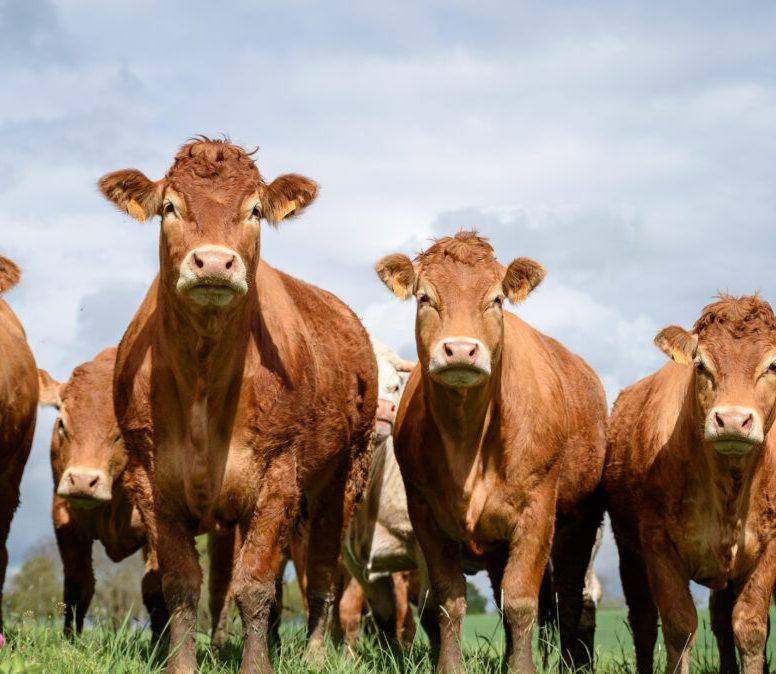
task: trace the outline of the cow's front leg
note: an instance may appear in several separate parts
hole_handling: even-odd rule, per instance
[[[437,635],[430,631],[429,636],[432,641],[432,655],[435,659],[437,673],[452,674],[464,671],[461,648],[462,626],[466,608],[466,585],[461,562],[459,545],[445,534],[436,522],[425,498],[410,485],[406,485],[409,513],[416,536],[421,545],[430,584],[430,596],[425,601],[421,598],[423,625],[427,625],[426,612],[431,611],[438,629],[438,650],[435,643]]]
[[[768,633],[768,612],[771,593],[776,582],[776,540],[771,540],[758,559],[754,569],[735,602],[732,617],[732,626],[736,644],[740,652],[742,674],[761,674],[764,670],[764,654]]]
[[[509,631],[511,648],[507,654],[509,670],[516,673],[532,673],[536,671],[532,656],[531,639],[537,616],[539,591],[548,561],[553,537],[555,514],[556,470],[539,486],[517,518],[510,542],[501,584],[501,604],[505,627]]]
[[[662,628],[667,654],[666,674],[689,674],[689,655],[697,634],[697,612],[689,588],[690,579],[684,568],[672,541],[667,538],[663,530],[656,526],[642,531],[642,549],[650,587],[662,622]]]
[[[54,500],[54,518],[56,539],[63,565],[64,585],[63,597],[65,606],[64,633],[68,638],[73,636],[73,623],[75,620],[75,631],[78,635],[82,632],[84,619],[95,590],[95,579],[93,570],[92,553],[93,539],[89,536],[73,522],[62,499],[55,495]]]
[[[156,525],[156,548],[165,602],[170,614],[170,654],[167,666],[167,674],[193,674],[197,670],[195,637],[196,633],[196,618],[202,575],[194,539],[194,533],[187,524],[167,513],[157,511],[155,515]]]
[[[298,501],[295,476],[280,460],[276,460],[264,473],[257,503],[250,520],[241,524],[242,544],[234,566],[232,584],[232,593],[239,609],[243,626],[243,655],[240,673],[245,674],[271,673],[272,669],[269,656],[268,637],[270,615],[276,600],[276,582],[284,564],[283,550],[287,542],[295,505]]]

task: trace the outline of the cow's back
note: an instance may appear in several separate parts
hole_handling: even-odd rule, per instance
[[[34,358],[26,340],[22,326],[6,302],[0,298],[0,378],[0,462],[7,467],[12,461],[21,472],[28,455],[35,421],[38,398],[38,385],[37,372]]]
[[[567,514],[599,485],[602,477],[606,448],[606,426],[607,412],[605,395],[602,384],[590,366],[579,356],[571,352],[553,338],[543,335],[543,340],[562,374],[560,381],[564,400],[567,408],[568,434],[565,444],[558,491],[558,515]]]
[[[643,493],[643,487],[653,467],[656,458],[675,432],[685,398],[689,376],[686,366],[669,362],[660,370],[623,389],[614,404],[608,426],[606,464],[604,469],[603,482],[609,509],[617,521],[622,536],[637,538],[637,517]],[[674,473],[672,479],[678,489],[682,487],[677,481],[681,479],[680,473]]]
[[[535,329],[513,314],[505,313],[505,360],[502,387],[504,398],[516,400],[515,409],[522,411],[523,423],[544,425],[548,433],[548,448],[555,442],[563,463],[560,472],[558,510],[560,515],[566,513],[597,487],[602,475],[605,451],[606,402],[601,382],[587,363],[558,342]],[[547,416],[544,422],[532,420],[530,416]]]

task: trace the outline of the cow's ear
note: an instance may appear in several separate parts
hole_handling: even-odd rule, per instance
[[[39,396],[39,403],[44,406],[51,406],[60,409],[62,402],[61,395],[65,385],[58,382],[45,370],[38,368]]]
[[[378,261],[375,266],[375,270],[382,281],[391,291],[402,300],[406,299],[412,295],[415,289],[417,278],[416,272],[413,264],[407,256],[402,254],[391,254]]]
[[[520,302],[525,299],[530,292],[543,280],[545,273],[544,267],[539,263],[528,258],[517,258],[510,263],[506,271],[502,284],[504,292],[507,297],[511,302],[516,303]]]
[[[126,169],[104,175],[98,182],[98,186],[102,194],[119,208],[141,222],[161,213],[165,180],[151,181],[141,172],[135,169]]]
[[[678,326],[669,326],[658,332],[654,339],[655,344],[668,356],[679,364],[686,365],[694,359],[696,354],[698,343],[698,335],[687,331]]]
[[[317,198],[319,187],[316,182],[304,176],[293,174],[287,174],[277,178],[271,183],[263,187],[261,191],[262,211],[262,217],[267,220],[270,224],[275,225],[285,219],[298,215]]]
[[[14,262],[4,257],[0,256],[0,293],[1,293],[17,285],[21,276],[21,270]]]

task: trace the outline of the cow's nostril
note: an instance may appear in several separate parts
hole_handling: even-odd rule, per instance
[[[715,413],[715,422],[718,428],[723,429],[725,426],[723,418],[718,414],[720,413]]]
[[[231,269],[233,265],[235,258],[233,255],[230,260],[226,262],[226,264],[225,266],[227,270]]]
[[[444,344],[444,351],[446,356],[451,357],[453,356],[453,351],[448,344]]]
[[[742,424],[742,428],[745,430],[749,430],[751,428],[753,421],[753,415],[750,413],[747,418],[746,418]]]
[[[99,476],[95,477],[89,482],[89,487],[92,488],[96,486],[99,480]]]
[[[69,473],[68,475],[68,479],[71,485],[75,485],[75,481],[72,473]]]
[[[474,357],[477,351],[477,347],[475,345],[469,352],[469,358]]]
[[[201,269],[204,267],[204,261],[200,258],[198,257],[196,253],[193,254],[193,259],[197,267]]]

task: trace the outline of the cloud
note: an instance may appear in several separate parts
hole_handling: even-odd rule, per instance
[[[226,132],[246,145],[260,144],[259,165],[268,178],[297,171],[321,181],[321,196],[303,217],[263,236],[262,255],[278,267],[335,292],[355,308],[373,334],[413,355],[413,306],[391,298],[370,269],[379,256],[393,252],[415,253],[433,237],[474,226],[491,238],[502,261],[526,254],[545,264],[549,276],[517,312],[588,359],[604,381],[608,395],[660,365],[662,356],[650,343],[658,328],[673,323],[689,326],[717,289],[776,297],[769,247],[776,211],[771,180],[776,172],[776,78],[770,65],[776,57],[776,7],[767,2],[752,2],[744,13],[721,2],[557,5],[532,2],[409,2],[356,6],[343,2],[231,2],[109,3],[0,2],[0,72],[6,104],[0,111],[0,251],[23,264],[23,283],[7,297],[26,327],[37,360],[60,378],[119,336],[156,271],[157,222],[140,226],[102,201],[94,183],[104,172],[134,165],[155,179],[163,175],[177,147],[193,134]],[[23,504],[11,529],[10,560],[18,564],[31,532],[49,532],[47,444],[52,419],[44,411],[23,486]]]

